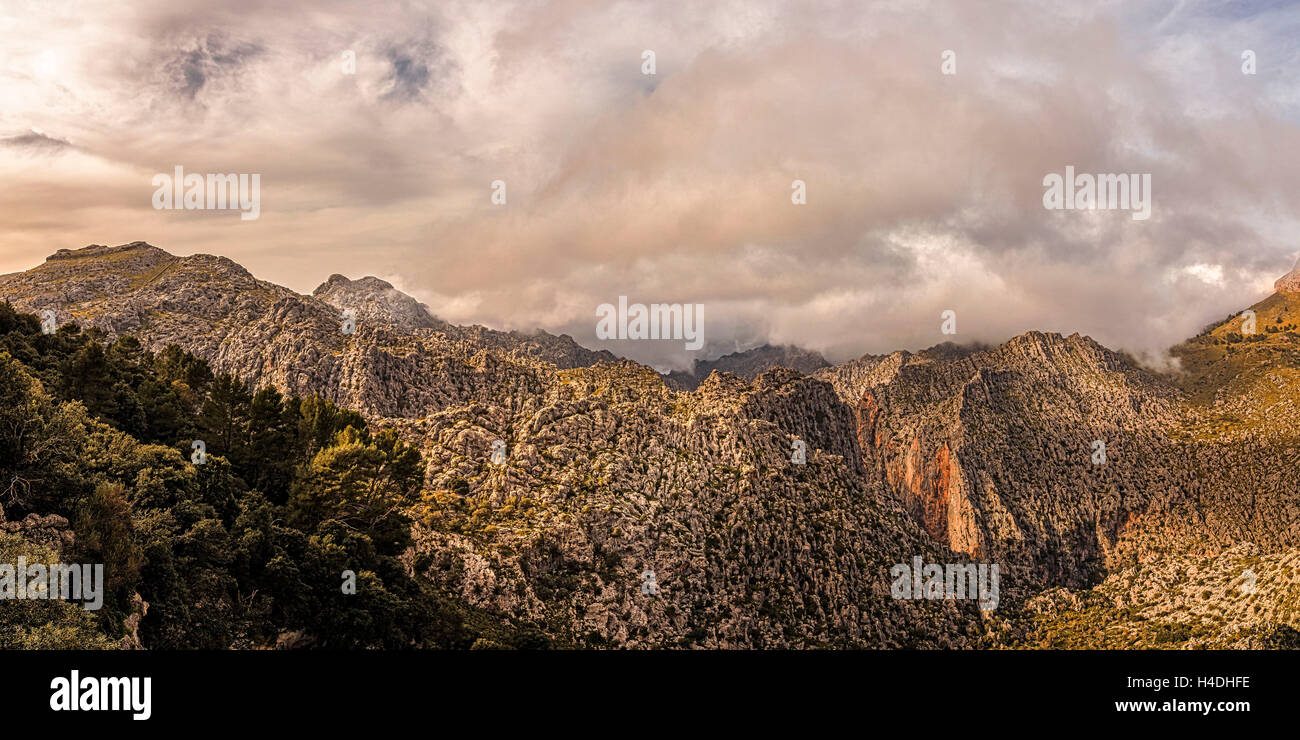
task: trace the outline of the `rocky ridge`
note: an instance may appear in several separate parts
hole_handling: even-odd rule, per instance
[[[429,463],[409,567],[481,607],[537,624],[570,642],[592,646],[801,647],[933,647],[1054,642],[1004,614],[1070,614],[1044,606],[1052,593],[1081,595],[1127,630],[1134,616],[1103,590],[1112,578],[1149,577],[1162,556],[1220,559],[1244,546],[1283,563],[1300,540],[1295,431],[1263,420],[1296,400],[1285,359],[1298,349],[1280,328],[1225,365],[1224,345],[1201,341],[1181,377],[1158,375],[1084,337],[1030,332],[995,348],[945,345],[825,366],[821,357],[788,348],[762,348],[715,361],[689,393],[645,367],[580,347],[570,338],[452,326],[384,281],[333,276],[309,298],[256,279],[230,260],[203,255],[181,258],[138,244],[60,251],[32,271],[0,277],[0,296],[29,312],[50,308],[64,321],[137,335],[154,349],[175,342],[251,383],[326,396],[419,443]],[[889,567],[915,555],[932,562],[994,561],[1003,565],[1003,610],[993,620],[966,602],[902,602],[889,598]],[[1298,622],[1285,579],[1253,614],[1277,627]],[[1262,303],[1261,325],[1286,326],[1293,299],[1282,292]],[[1194,644],[1241,641],[1239,632],[1217,631]],[[357,312],[356,334],[338,330],[345,307]],[[808,445],[806,465],[790,462],[796,438]],[[1231,421],[1241,407],[1255,410],[1248,424]],[[1253,393],[1267,380],[1274,393],[1264,402]],[[657,593],[644,593],[645,572],[653,571]],[[503,462],[490,456],[498,439],[505,446]],[[1096,440],[1105,443],[1105,461],[1096,462]]]

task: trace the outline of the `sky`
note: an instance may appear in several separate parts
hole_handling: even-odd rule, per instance
[[[332,274],[379,276],[421,300],[441,319],[502,329],[546,329],[666,370],[765,343],[801,345],[836,361],[948,341],[998,343],[1027,330],[1078,332],[1160,363],[1163,349],[1266,296],[1300,251],[1300,4],[1183,0],[1092,2],[709,1],[324,2],[20,2],[0,0],[0,273],[29,269],[60,248],[145,241],[177,254],[224,254],[259,276],[306,294]],[[693,353],[680,341],[602,341],[595,337],[598,305],[631,302],[703,305],[705,347]],[[154,209],[154,176],[181,166],[188,172],[259,174],[260,217],[244,221],[236,211]],[[1136,221],[1127,210],[1048,210],[1043,179],[1069,165],[1078,173],[1151,175],[1151,217]],[[956,312],[956,335],[940,333],[947,310]],[[806,204],[792,203],[793,181],[806,183]],[[494,181],[504,181],[505,203],[493,203]],[[1249,49],[1256,73],[1242,73]]]

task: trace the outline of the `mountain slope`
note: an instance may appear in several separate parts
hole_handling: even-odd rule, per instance
[[[254,279],[231,261],[210,257],[175,258],[146,244],[68,252],[26,273],[0,278],[0,295],[29,311],[51,306],[60,316],[112,331],[134,331],[151,347],[176,342],[257,386],[273,384],[295,393],[316,393],[361,411],[379,429],[394,429],[427,455],[426,495],[412,511],[417,523],[407,563],[411,571],[481,608],[517,621],[538,621],[561,642],[598,646],[808,647],[973,646],[980,640],[982,617],[972,602],[900,602],[889,597],[888,569],[917,555],[941,562],[952,558],[864,473],[850,411],[827,385],[789,370],[766,374],[752,384],[717,371],[691,395],[672,391],[651,369],[624,361],[565,368],[542,359],[571,340],[459,327],[424,327],[433,317],[379,282],[331,280],[311,299]],[[356,334],[343,334],[338,324],[342,306],[358,304]],[[806,465],[790,462],[796,435],[809,446]],[[609,355],[576,348],[559,354],[584,360]],[[504,441],[506,459],[499,467],[490,460],[496,439]],[[655,571],[659,593],[643,593],[645,570]]]
[[[1196,438],[1192,433],[1202,416],[1172,379],[1150,373],[1087,338],[1030,332],[993,349],[944,360],[898,353],[885,358],[867,358],[821,372],[855,408],[865,462],[937,541],[972,556],[1006,562],[1016,575],[1009,582],[1034,589],[1055,585],[1082,587],[1100,580],[1107,572],[1155,552],[1174,550],[1212,552],[1245,541],[1272,548],[1300,543],[1295,441],[1289,437],[1225,440]]]
[[[1276,293],[1247,309],[1254,314],[1253,321],[1246,312],[1235,314],[1205,329],[1197,336],[1172,348],[1171,355],[1179,360],[1180,369],[1174,379],[1187,393],[1199,417],[1192,433],[1205,438],[1234,439],[1259,434],[1271,437],[1290,437],[1297,433],[1293,420],[1300,414],[1300,323],[1300,267],[1275,282]]]
[[[432,580],[465,596],[473,604],[537,618],[587,644],[648,647],[972,646],[977,640],[979,618],[972,604],[898,602],[888,597],[888,568],[921,553],[929,560],[946,558],[894,502],[868,481],[860,466],[849,409],[838,402],[829,386],[783,369],[764,374],[753,386],[716,372],[693,394],[674,394],[649,369],[626,362],[565,371],[544,396],[513,405],[488,404],[446,411],[413,424],[430,444],[429,488],[434,492],[417,535],[418,558]],[[797,435],[810,449],[806,465],[791,464],[789,448]],[[497,467],[485,455],[494,438],[506,442],[507,459]],[[660,591],[653,597],[641,592],[641,574],[653,570]]]
[[[77,250],[60,250],[38,268],[0,277],[0,295],[24,311],[53,310],[60,323],[71,321],[105,330],[110,338],[128,331],[156,350],[172,342],[208,361],[218,371],[235,373],[257,387],[272,384],[290,393],[317,394],[376,416],[417,414],[472,398],[491,389],[536,388],[533,372],[544,366],[574,367],[614,358],[610,353],[586,351],[566,336],[496,332],[479,327],[457,327],[437,321],[412,299],[373,278],[355,282],[330,279],[312,298],[257,279],[231,260],[202,254],[179,258],[141,241],[116,247],[92,246]],[[355,334],[345,334],[341,309],[329,302],[356,304]],[[477,354],[486,348],[494,351],[491,359]]]
[[[1244,545],[1282,563],[1300,542],[1300,445],[1283,416],[1296,400],[1289,367],[1296,344],[1286,328],[1297,298],[1286,290],[1257,305],[1263,339],[1239,343],[1221,326],[1173,351],[1185,358],[1182,375],[1158,375],[1085,337],[1029,332],[994,348],[942,345],[822,367],[820,357],[788,348],[761,348],[715,361],[702,381],[662,378],[648,368],[579,347],[572,339],[449,325],[381,280],[332,277],[310,298],[256,279],[231,261],[201,255],[182,259],[140,243],[61,252],[36,269],[0,278],[0,295],[31,311],[45,308],[108,331],[134,331],[153,348],[174,341],[258,386],[272,384],[297,394],[317,393],[362,412],[378,429],[393,429],[425,453],[428,463],[407,567],[468,603],[513,620],[535,620],[563,643],[598,646],[802,647],[1063,644],[1079,625],[1066,609],[1058,622],[1026,628],[1023,616],[1045,608],[1044,590],[1108,599],[1104,584],[1147,572],[1163,558],[1220,558]],[[896,601],[889,596],[889,568],[918,554],[930,562],[993,562],[1003,568],[1001,612],[992,619],[966,602]],[[1270,588],[1265,606],[1240,616],[1266,632],[1290,596]],[[1119,608],[1106,623],[1132,633],[1135,616]],[[347,308],[356,313],[356,334],[343,334],[339,321]],[[796,438],[807,445],[806,465],[790,461]],[[642,592],[645,571],[655,572],[659,594]]]

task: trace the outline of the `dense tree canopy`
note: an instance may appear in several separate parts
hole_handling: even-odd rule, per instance
[[[205,362],[171,345],[154,355],[129,335],[108,343],[103,335],[67,323],[51,335],[42,334],[38,319],[0,303],[0,521],[55,514],[70,522],[76,538],[62,560],[105,564],[105,606],[95,613],[58,601],[0,610],[0,647],[107,647],[131,633],[147,648],[215,648],[272,646],[278,641],[323,647],[469,647],[475,644],[509,646],[535,640],[412,578],[397,558],[410,544],[406,508],[420,497],[424,466],[419,452],[388,431],[373,435],[360,415],[320,398],[285,397],[273,387],[252,391],[234,376],[214,374]],[[26,553],[30,561],[51,562],[54,552],[19,537],[0,538],[0,563]],[[207,456],[196,465],[191,444],[202,439]],[[355,575],[355,593],[344,593],[345,571]]]

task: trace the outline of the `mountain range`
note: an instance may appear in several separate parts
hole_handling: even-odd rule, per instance
[[[18,309],[137,339],[156,352],[173,343],[255,387],[321,397],[361,413],[375,428],[395,430],[424,455],[426,495],[416,509],[407,569],[479,609],[533,625],[565,644],[595,647],[799,648],[822,647],[1300,647],[1300,414],[1300,263],[1248,316],[1230,316],[1169,350],[1178,368],[1159,373],[1084,336],[1028,332],[995,347],[946,344],[831,364],[814,351],[767,346],[695,364],[693,372],[666,374],[547,332],[522,333],[451,324],[381,279],[332,276],[309,296],[258,279],[230,259],[208,255],[178,257],[142,242],[58,251],[37,268],[0,277],[0,297]],[[930,563],[997,563],[1002,571],[1000,606],[988,612],[965,600],[901,600],[891,597],[890,568],[918,556]],[[791,460],[801,442],[807,461]]]

